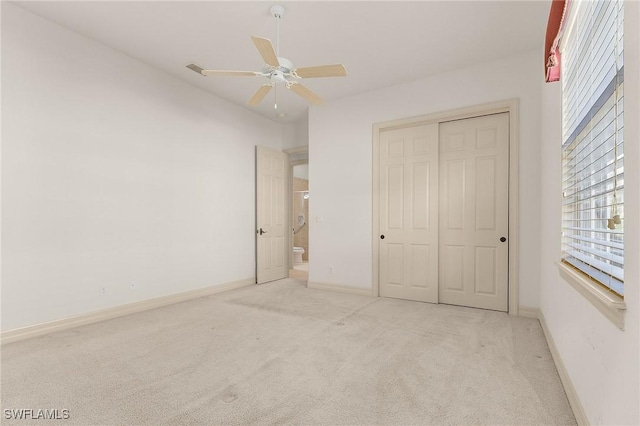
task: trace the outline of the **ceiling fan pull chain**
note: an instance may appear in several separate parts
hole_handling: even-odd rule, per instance
[[[280,38],[280,16],[276,16],[277,24],[277,28],[276,47],[276,53],[279,58],[280,55],[280,49],[279,51],[280,44],[279,42]]]

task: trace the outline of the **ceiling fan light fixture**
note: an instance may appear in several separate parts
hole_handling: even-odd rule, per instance
[[[283,72],[279,69],[277,69],[272,72],[270,76],[270,80],[275,83],[285,83],[287,80]]]

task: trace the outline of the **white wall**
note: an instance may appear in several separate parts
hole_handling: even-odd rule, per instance
[[[638,2],[625,2],[625,165],[625,302],[627,306],[625,331],[621,331],[606,318],[572,287],[560,277],[555,263],[560,259],[561,193],[561,83],[542,84],[542,96],[541,180],[543,199],[540,210],[541,222],[541,272],[540,307],[556,345],[590,423],[606,425],[640,425],[640,314],[640,226],[638,220],[640,209],[640,70],[640,7]]]
[[[4,1],[2,5],[2,93],[3,118],[2,141],[2,237],[3,259],[2,284],[2,327],[7,330],[141,300],[254,277],[254,146],[259,144],[281,149],[281,126],[179,81],[129,57],[40,18]],[[99,296],[99,286],[107,285],[107,295]],[[129,290],[130,280],[138,284],[136,291]]]
[[[301,165],[297,165],[293,167],[293,173],[294,177],[308,180],[309,178],[309,169],[308,164],[303,164]]]
[[[308,114],[304,113],[301,118],[294,122],[285,124],[283,126],[283,148],[285,149],[304,146],[308,146],[309,141],[308,126]]]
[[[540,100],[539,75],[541,71],[541,53],[536,50],[525,54],[446,73],[414,82],[329,102],[321,107],[311,107],[309,116],[310,190],[314,199],[310,206],[310,243],[313,248],[313,264],[310,269],[310,281],[371,289],[372,279],[372,127],[373,123],[421,115],[514,98],[520,98],[520,305],[538,307],[539,214],[540,190],[539,186],[540,170],[539,142]],[[318,215],[322,220],[321,224],[316,222]],[[334,274],[328,271],[333,265]]]

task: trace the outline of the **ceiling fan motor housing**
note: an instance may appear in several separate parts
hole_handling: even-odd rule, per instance
[[[293,63],[286,58],[278,57],[278,61],[280,66],[278,68],[266,67],[263,69],[263,73],[273,82],[287,82],[291,72],[294,68]]]

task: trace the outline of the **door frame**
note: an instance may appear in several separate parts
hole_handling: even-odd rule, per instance
[[[293,185],[293,170],[294,166],[307,164],[309,163],[308,156],[308,146],[300,146],[283,150],[289,157],[289,184],[287,188],[289,196],[289,200],[287,218],[287,229],[291,230],[293,225],[293,207],[292,203]],[[288,246],[289,248],[288,265],[289,270],[293,268],[293,232],[288,230]],[[309,218],[307,218],[307,226],[309,226]]]
[[[380,298],[379,271],[379,241],[378,237],[380,228],[379,217],[379,154],[380,132],[385,131],[427,124],[431,124],[476,117],[507,112],[509,116],[509,215],[508,238],[509,243],[508,254],[508,313],[517,317],[519,308],[519,205],[519,98],[511,99],[462,108],[420,116],[377,123],[373,125],[372,211],[372,296]]]

